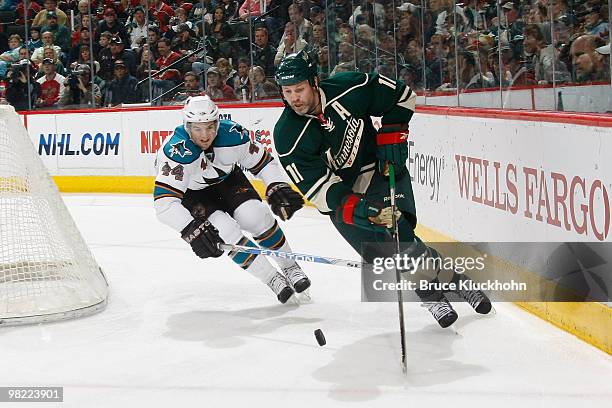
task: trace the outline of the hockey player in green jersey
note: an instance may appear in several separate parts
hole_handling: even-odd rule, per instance
[[[353,248],[360,252],[362,243],[391,241],[392,213],[390,205],[388,167],[393,164],[396,174],[396,196],[399,237],[402,242],[420,242],[414,232],[417,222],[416,210],[410,176],[406,167],[408,126],[415,110],[416,94],[403,83],[376,73],[368,74],[353,72],[340,73],[321,82],[317,75],[317,67],[305,51],[285,56],[279,65],[275,77],[282,91],[283,100],[286,106],[274,129],[274,143],[282,165],[298,188],[322,213],[329,216],[334,226]],[[457,318],[457,314],[442,292],[416,292],[441,327],[449,327]],[[490,301],[481,291],[461,290],[458,294],[466,299],[477,312],[485,314],[491,310]],[[362,254],[366,262],[385,254],[377,253],[375,247],[370,246],[371,252]],[[372,124],[371,117],[381,117],[381,128],[377,131]],[[440,256],[431,248],[420,244],[428,256]],[[469,279],[455,273],[452,280]]]

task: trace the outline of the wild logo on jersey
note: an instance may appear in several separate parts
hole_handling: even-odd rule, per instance
[[[344,106],[341,105],[338,101],[334,101],[331,106],[346,123],[346,126],[339,151],[334,156],[329,149],[326,153],[329,162],[335,170],[347,168],[352,166],[359,150],[360,144],[364,129],[364,121],[353,117]],[[331,124],[331,130],[335,129],[335,125],[329,120]]]

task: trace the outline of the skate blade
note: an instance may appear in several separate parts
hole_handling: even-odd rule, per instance
[[[453,325],[448,326],[448,329],[451,329],[454,333],[456,335],[461,337],[461,334],[456,327],[455,324],[451,324]]]
[[[299,303],[297,304],[309,304],[313,302],[312,298],[310,294],[310,291],[311,290],[307,289],[300,293],[295,292],[294,296]]]
[[[296,296],[296,293],[294,292],[289,299],[285,303],[285,305],[290,306],[299,306],[300,304]]]

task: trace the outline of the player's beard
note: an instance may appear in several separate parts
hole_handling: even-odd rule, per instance
[[[313,95],[314,93],[312,104],[311,102],[310,109],[302,116],[317,116],[318,114],[318,110],[321,104],[321,100],[320,95],[316,87],[313,87]]]

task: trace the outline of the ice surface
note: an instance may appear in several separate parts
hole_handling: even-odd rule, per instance
[[[408,377],[400,369],[397,305],[360,303],[359,270],[310,264],[302,264],[311,278],[313,303],[300,306],[281,306],[267,287],[235,266],[227,257],[201,261],[175,233],[155,220],[150,196],[114,195],[64,195],[70,210],[111,284],[108,308],[98,315],[73,321],[0,330],[0,385],[65,386],[63,407],[325,407],[332,406],[405,408],[451,404],[455,407],[599,407],[612,405],[612,357],[510,304],[496,304],[496,316],[477,316],[466,304],[455,304],[460,317],[456,326],[462,335],[440,329],[427,312],[416,304],[405,304],[408,349]],[[303,209],[283,227],[295,251],[357,260],[357,254],[340,238],[326,218],[311,209]],[[319,347],[312,331],[322,328],[328,345]]]

